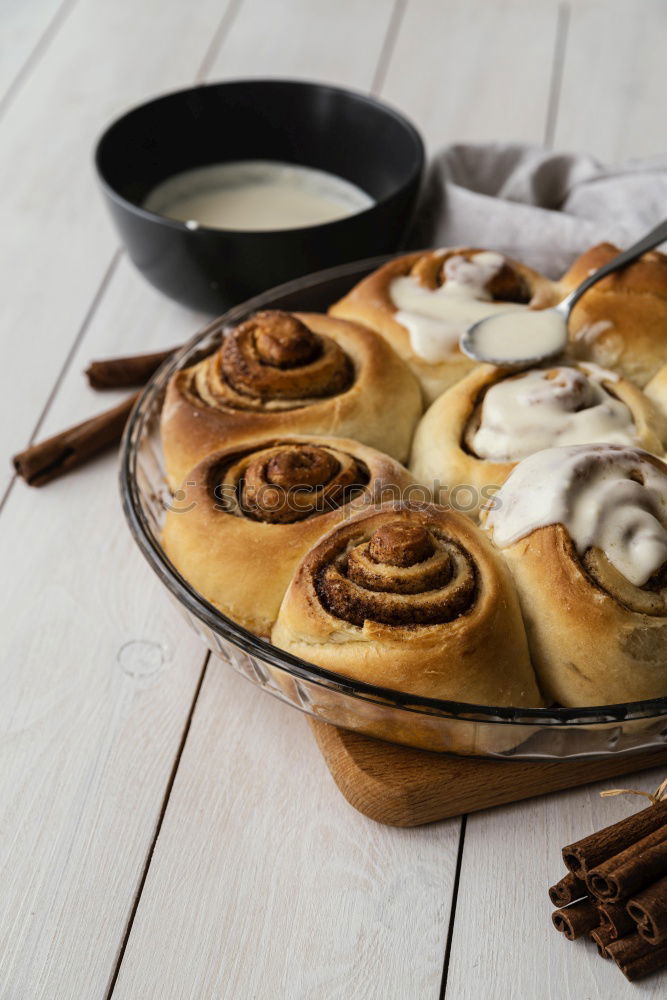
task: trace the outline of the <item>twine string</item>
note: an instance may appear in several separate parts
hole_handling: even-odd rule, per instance
[[[625,788],[621,788],[604,790],[599,793],[601,797],[609,797],[624,794],[631,794],[647,798],[653,806],[667,798],[667,778],[665,778],[656,790],[652,793],[634,789]]]

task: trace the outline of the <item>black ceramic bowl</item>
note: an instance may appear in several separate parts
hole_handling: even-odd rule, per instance
[[[322,84],[276,80],[247,80],[196,87],[160,97],[125,114],[108,128],[97,144],[96,164],[107,205],[134,264],[152,284],[169,296],[198,309],[216,313],[266,289],[318,269],[398,249],[416,201],[423,168],[424,148],[416,129],[396,111],[367,96]],[[219,162],[254,159],[283,161],[328,171],[356,184],[375,200],[371,207],[340,220],[298,229],[251,232],[200,227],[195,229],[140,207],[151,190],[165,179],[186,170]]]

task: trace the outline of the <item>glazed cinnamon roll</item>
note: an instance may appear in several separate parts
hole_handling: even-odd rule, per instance
[[[380,338],[360,326],[316,314],[294,314],[266,310],[256,314],[226,335],[219,350],[190,368],[177,372],[169,383],[162,415],[161,428],[167,475],[174,488],[197,462],[213,451],[276,434],[305,433],[354,437],[403,461],[407,458],[412,433],[422,408],[419,384],[403,362]]]
[[[163,538],[166,553],[181,575],[202,595],[229,617],[257,634],[268,635],[296,564],[326,531],[350,517],[353,512],[388,495],[394,497],[414,482],[407,471],[392,458],[349,439],[293,436],[213,453],[190,472],[166,516]]]
[[[462,248],[415,253],[392,260],[358,284],[349,294],[329,309],[331,315],[362,323],[381,334],[410,366],[420,380],[428,403],[474,368],[475,363],[459,351],[459,337],[472,323],[495,312],[525,307],[542,308],[556,303],[559,297],[558,288],[543,276],[516,261],[491,251]]]
[[[504,482],[517,462],[540,450],[557,446],[600,442],[636,446],[662,456],[667,438],[667,417],[638,387],[617,375],[586,363],[575,365],[562,364],[513,373],[488,365],[480,365],[435,401],[419,423],[415,435],[410,468],[416,478],[433,490],[434,498],[474,518]]]
[[[541,701],[530,662],[517,598],[504,565],[482,534],[471,522],[432,504],[388,503],[379,511],[362,512],[324,537],[301,562],[286,594],[272,635],[274,645],[348,678],[416,695],[491,705],[539,705]]]
[[[667,465],[643,450],[610,445],[560,447],[539,452],[519,463],[496,496],[496,506],[482,520],[509,566],[519,592],[532,658],[542,689],[547,696],[565,706],[603,705],[667,696]]]
[[[619,373],[643,387],[667,360],[667,256],[658,251],[650,251],[631,264],[601,280],[585,293],[573,309],[568,325],[571,351],[574,357],[591,361]],[[619,253],[618,248],[607,242],[591,248],[578,259],[560,281],[563,297],[578,286],[590,273],[603,265]]]

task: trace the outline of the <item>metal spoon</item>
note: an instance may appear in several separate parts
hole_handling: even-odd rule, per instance
[[[591,274],[573,291],[555,307],[542,310],[519,310],[499,313],[485,318],[470,326],[460,338],[460,347],[463,353],[476,360],[509,367],[522,367],[539,363],[562,352],[567,345],[567,327],[572,307],[590,287],[609,274],[626,266],[647,251],[667,240],[667,219],[644,237]]]

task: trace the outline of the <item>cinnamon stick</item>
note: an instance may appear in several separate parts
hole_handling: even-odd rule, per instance
[[[599,925],[600,917],[596,907],[589,899],[585,898],[577,901],[566,907],[558,909],[552,913],[552,921],[557,930],[564,934],[568,940],[574,940],[584,935]]]
[[[151,353],[92,361],[86,370],[89,383],[94,389],[104,389],[143,386],[159,367],[166,360],[174,353],[177,348]]]
[[[13,463],[17,472],[30,486],[41,486],[73,469],[120,440],[126,421],[139,394],[137,393],[113,408],[30,447],[13,457]]]
[[[590,939],[597,945],[598,953],[601,957],[606,958],[610,957],[607,951],[607,947],[612,941],[616,940],[616,936],[613,932],[612,927],[608,924],[602,924],[598,927],[593,929],[589,932]]]
[[[636,932],[606,945],[606,951],[629,981],[634,981],[651,974],[667,966],[667,945],[653,946]]]
[[[667,825],[658,829],[607,860],[589,872],[587,882],[590,892],[598,898],[617,902],[630,896],[640,889],[667,873]]]
[[[597,908],[601,919],[601,925],[609,928],[614,939],[619,938],[631,932],[634,932],[636,928],[633,920],[626,910],[625,906],[619,903],[606,902],[598,904]]]
[[[588,894],[588,891],[584,882],[569,871],[563,878],[548,890],[550,899],[553,904],[558,907],[562,907]]]
[[[642,938],[652,945],[663,945],[667,948],[667,875],[651,885],[646,886],[643,890],[628,901],[627,908],[628,914],[637,924],[637,931]]]
[[[564,848],[562,854],[566,868],[583,879],[595,868],[667,823],[667,801],[661,801],[642,810],[613,825],[596,832]]]

